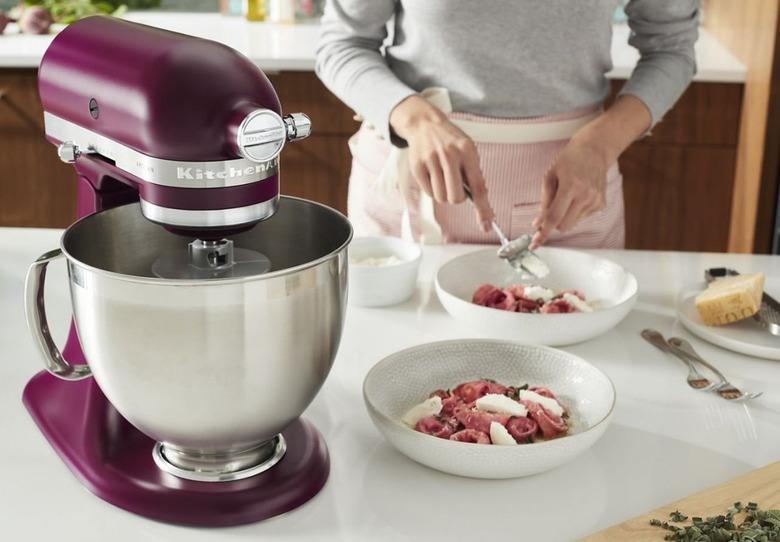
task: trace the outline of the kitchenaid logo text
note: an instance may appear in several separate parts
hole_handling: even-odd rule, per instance
[[[272,161],[251,166],[240,168],[232,167],[215,171],[210,169],[191,167],[177,167],[177,178],[181,180],[225,179],[232,179],[270,172],[274,171],[277,166],[276,161]]]

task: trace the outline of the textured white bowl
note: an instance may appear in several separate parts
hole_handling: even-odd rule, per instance
[[[603,434],[610,422],[615,400],[614,386],[605,374],[579,357],[551,348],[485,339],[469,339],[426,344],[404,350],[387,357],[371,369],[364,382],[363,392],[368,411],[375,425],[394,447],[415,461],[441,471],[461,476],[492,479],[521,477],[544,472],[570,461],[593,445]],[[448,387],[479,378],[490,378],[507,385],[528,383],[548,387],[555,393],[570,413],[571,430],[568,436],[536,443],[513,446],[482,445],[449,441],[414,431],[399,420],[409,408],[422,401],[435,389]]]
[[[497,258],[495,249],[487,249],[466,254],[449,261],[438,270],[435,285],[440,302],[452,316],[467,325],[470,330],[484,336],[547,345],[560,345],[571,344],[591,339],[613,328],[628,314],[636,301],[638,286],[636,278],[621,266],[605,258],[573,250],[542,247],[537,252],[549,265],[552,273],[543,279],[522,282],[506,262]],[[487,283],[501,287],[524,282],[530,284],[537,284],[554,289],[576,289],[584,293],[587,299],[597,303],[597,308],[591,313],[541,314],[515,313],[476,305],[471,302],[472,296],[478,286]]]
[[[365,307],[377,307],[394,305],[407,300],[413,295],[416,285],[421,256],[421,249],[417,244],[396,237],[359,237],[353,239],[349,248],[349,260],[395,256],[402,261],[396,264],[378,267],[349,265],[349,291],[348,300],[351,305]]]

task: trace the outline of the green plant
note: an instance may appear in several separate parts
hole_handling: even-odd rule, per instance
[[[91,15],[106,14],[119,15],[127,9],[144,9],[159,6],[161,0],[24,0],[23,4],[28,6],[35,5],[40,6],[48,11],[56,22],[67,24]]]

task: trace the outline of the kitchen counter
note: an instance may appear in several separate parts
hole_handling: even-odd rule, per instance
[[[717,265],[780,276],[780,258],[765,256],[624,251],[602,251],[603,255],[624,265],[639,278],[640,294],[635,310],[618,327],[593,341],[565,348],[604,370],[615,383],[618,397],[613,422],[602,439],[584,455],[553,471],[525,479],[489,481],[453,477],[418,465],[394,450],[374,428],[362,404],[361,385],[366,372],[381,358],[400,349],[424,342],[473,336],[444,312],[430,286],[435,269],[448,259],[476,247],[460,246],[426,248],[416,297],[406,303],[386,309],[349,309],[341,347],[332,373],[305,416],[316,424],[327,440],[332,458],[331,477],[321,494],[297,511],[262,523],[226,529],[192,529],[153,522],[122,511],[93,496],[78,483],[42,437],[20,401],[25,382],[43,367],[24,324],[23,287],[27,265],[42,253],[57,246],[59,230],[0,229],[0,343],[4,355],[0,367],[0,426],[4,444],[0,449],[0,464],[5,465],[0,501],[0,540],[136,541],[322,540],[371,541],[462,540],[485,539],[572,540],[780,458],[780,363],[733,354],[693,338],[694,345],[741,388],[766,392],[761,399],[749,404],[732,404],[713,395],[687,388],[684,366],[639,339],[640,329],[653,326],[664,333],[687,335],[674,320],[673,296],[685,283],[698,279],[704,268]],[[61,261],[53,264],[48,276],[47,307],[55,338],[64,339],[69,316],[65,269]]]
[[[277,25],[265,23],[250,23],[239,17],[226,17],[216,14],[133,12],[126,15],[127,19],[146,24],[222,42],[236,49],[247,56],[266,71],[313,71],[318,29],[317,24]],[[745,66],[710,34],[703,28],[696,49],[698,71],[694,80],[708,82],[744,82],[746,74]],[[49,35],[41,36],[16,34],[15,25],[11,25],[4,36],[0,36],[0,67],[37,67],[43,54],[54,36]],[[638,52],[627,44],[629,29],[625,24],[615,25],[612,44],[612,54],[614,69],[607,75],[611,78],[627,78],[638,60]]]

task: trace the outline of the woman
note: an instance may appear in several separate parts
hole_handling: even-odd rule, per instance
[[[349,191],[349,213],[358,234],[401,234],[406,210],[412,229],[451,242],[493,242],[492,219],[511,237],[534,231],[534,246],[546,242],[584,247],[623,247],[624,241],[622,181],[616,160],[629,145],[652,128],[681,95],[695,73],[694,47],[698,25],[698,0],[629,0],[625,9],[632,32],[630,42],[642,54],[639,63],[612,106],[604,111],[601,105],[609,90],[611,28],[617,0],[356,0],[328,0],[317,55],[317,73],[327,86],[365,120],[350,142],[354,159]],[[464,183],[473,196],[477,220],[471,219]]]

